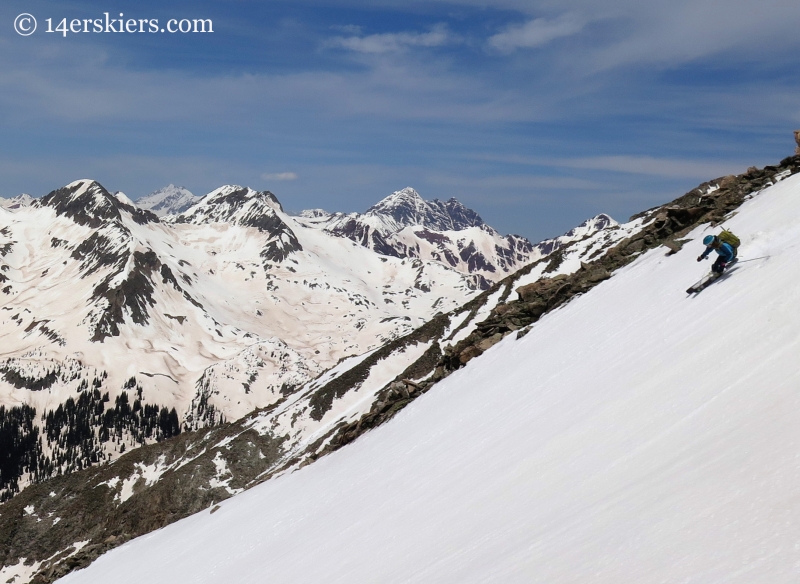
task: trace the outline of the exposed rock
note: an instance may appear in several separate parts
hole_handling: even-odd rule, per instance
[[[474,288],[484,290],[489,289],[494,282],[536,260],[574,241],[589,237],[598,231],[615,227],[617,223],[607,215],[599,215],[588,220],[561,236],[541,242],[535,245],[525,238],[517,235],[502,236],[483,222],[479,215],[454,199],[443,202],[437,200],[425,201],[410,187],[391,195],[369,209],[366,213],[332,214],[314,210],[300,214],[307,225],[322,229],[331,234],[344,237],[384,255],[406,258],[421,258],[436,261],[474,277]]]
[[[498,332],[487,338],[482,339],[477,345],[477,348],[484,352],[496,344],[503,339],[504,335]]]
[[[472,345],[467,347],[459,353],[459,361],[461,365],[465,365],[472,359],[478,356],[483,352],[480,346]]]

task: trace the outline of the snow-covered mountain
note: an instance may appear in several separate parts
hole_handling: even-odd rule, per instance
[[[486,225],[480,216],[474,211],[467,208],[454,198],[444,202],[437,200],[425,201],[411,186],[391,194],[365,212],[366,222],[373,220],[376,229],[385,235],[398,231],[405,227],[418,225],[439,231],[456,231],[466,229],[470,227]]]
[[[34,424],[45,438],[28,453],[34,461],[15,462],[18,476],[4,474],[0,492],[4,497],[31,481],[114,457],[127,449],[190,429],[239,418],[257,408],[273,406],[343,359],[371,351],[427,322],[436,312],[447,312],[477,294],[468,277],[435,262],[381,256],[350,241],[302,225],[283,212],[273,194],[234,186],[219,188],[186,213],[162,223],[156,215],[135,206],[122,194],[112,195],[96,182],[80,179],[13,213],[0,210],[0,287],[4,300],[0,316],[0,337],[4,349],[0,364],[0,406],[36,409]],[[74,424],[74,414],[57,412],[81,407],[89,432],[64,443],[57,438]]]
[[[667,582],[795,582],[800,520],[796,491],[800,470],[797,454],[798,316],[795,306],[800,269],[793,252],[800,242],[800,156],[774,167],[708,183],[670,204],[646,213],[617,229],[580,243],[585,250],[573,258],[568,250],[521,276],[513,276],[451,317],[445,328],[454,345],[428,373],[400,372],[426,390],[383,426],[305,468],[275,478],[103,556],[90,567],[66,576],[64,583],[169,581],[207,583],[262,580],[265,574],[279,582]],[[740,265],[695,298],[683,291],[709,268],[695,262],[703,238],[722,222],[742,238]],[[48,511],[65,495],[55,492],[16,512],[19,530],[54,521]],[[213,447],[217,484],[231,489],[234,438],[226,438]],[[160,466],[136,466],[142,491],[173,473],[165,457]],[[21,552],[1,576],[28,576],[47,565],[43,557],[25,564]],[[90,490],[124,498],[128,476],[118,476]],[[86,542],[77,540],[60,553],[78,563]],[[594,267],[578,260],[588,252],[602,255]],[[451,367],[452,373],[430,387],[439,367]],[[514,334],[500,329],[517,319],[524,325]],[[388,392],[375,411],[394,406]],[[616,231],[625,231],[621,240],[600,242]],[[360,395],[340,398],[357,407]],[[322,434],[316,452],[331,436]]]
[[[160,217],[167,215],[176,215],[186,210],[203,198],[192,194],[187,188],[168,184],[170,185],[157,190],[150,194],[136,200],[135,204],[140,208],[151,211]]]
[[[563,236],[534,245],[524,237],[514,235],[502,236],[484,222],[476,212],[467,208],[454,198],[444,202],[438,200],[426,201],[410,186],[388,196],[362,214],[330,213],[317,209],[302,212],[299,219],[306,225],[321,228],[332,234],[350,239],[381,254],[398,257],[412,257],[436,261],[464,273],[473,275],[482,290],[525,265],[546,255],[568,242],[616,224],[610,217],[603,215],[593,218]]]
[[[0,207],[11,211],[28,206],[35,200],[29,195],[24,193],[8,199],[0,197]]]

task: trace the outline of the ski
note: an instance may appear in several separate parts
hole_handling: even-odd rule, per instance
[[[738,258],[736,258],[727,264],[724,273],[711,272],[705,276],[699,281],[686,290],[687,294],[694,294],[698,293],[724,275],[728,274],[733,266],[739,262]],[[761,259],[760,257],[755,259]]]
[[[714,272],[711,272],[686,290],[687,294],[698,293],[711,283],[720,277],[722,275]]]

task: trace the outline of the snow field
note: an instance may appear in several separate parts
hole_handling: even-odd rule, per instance
[[[200,513],[107,553],[87,569],[64,577],[63,583],[168,581],[175,583],[439,582],[568,583],[788,583],[800,580],[800,455],[800,393],[800,313],[795,309],[800,276],[800,175],[778,183],[741,207],[725,225],[743,238],[740,265],[694,298],[683,291],[707,271],[711,263],[696,264],[703,235],[717,230],[698,227],[680,252],[668,257],[664,248],[651,250],[585,295],[545,317],[520,341],[511,335],[407,407],[389,423],[300,471],[274,479],[224,502],[215,514]],[[769,253],[768,260],[743,261]]]

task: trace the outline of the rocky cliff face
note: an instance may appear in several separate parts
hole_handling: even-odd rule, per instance
[[[445,202],[435,199],[431,201],[425,201],[412,187],[407,187],[390,195],[366,211],[365,217],[374,218],[376,227],[380,231],[385,235],[398,231],[407,226],[420,226],[439,231],[457,231],[486,225],[480,216],[474,211],[467,208],[453,197]]]

